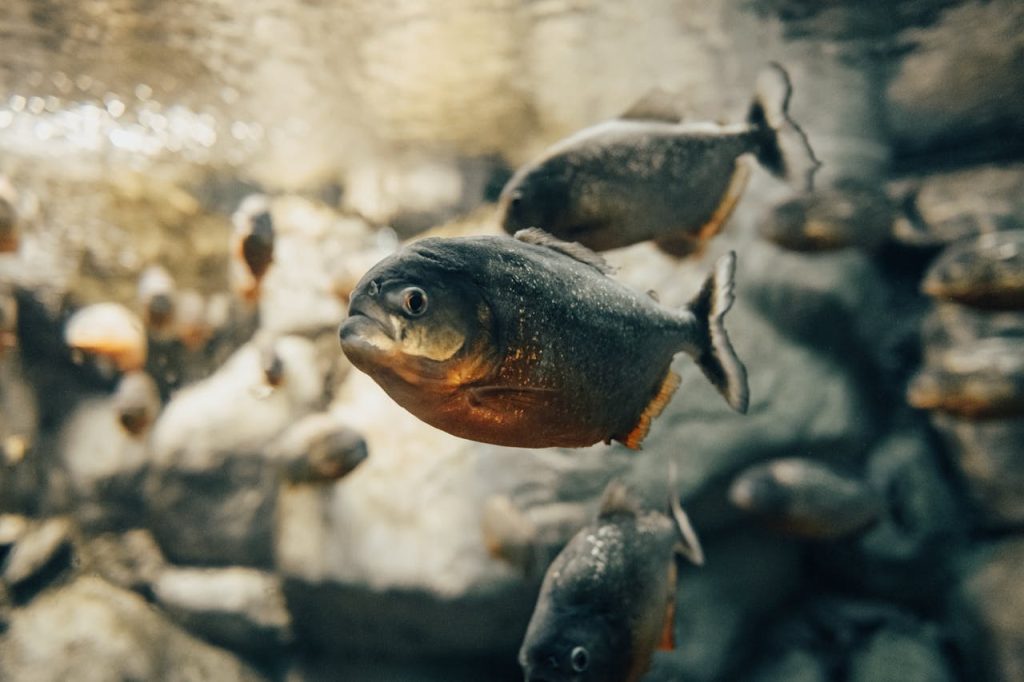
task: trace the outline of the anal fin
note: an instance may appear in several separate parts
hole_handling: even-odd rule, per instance
[[[698,241],[703,244],[712,238],[720,232],[730,217],[746,188],[750,174],[750,167],[742,158],[736,160],[735,169],[721,201],[709,220],[698,231]]]
[[[630,449],[639,449],[642,442],[648,433],[652,422],[664,410],[680,383],[680,378],[677,374],[670,370],[666,375],[657,393],[644,409],[632,430],[624,438],[616,438]]]

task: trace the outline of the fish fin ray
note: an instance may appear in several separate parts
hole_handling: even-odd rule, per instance
[[[642,412],[636,424],[628,434],[619,440],[630,449],[639,449],[642,442],[648,433],[652,422],[664,410],[680,383],[680,376],[669,369],[655,395]]]
[[[735,169],[725,193],[720,203],[709,220],[699,230],[697,239],[702,245],[719,233],[732,214],[739,200],[745,191],[750,175],[750,167],[741,159],[737,159]]]
[[[538,401],[548,397],[557,392],[553,389],[529,387],[489,386],[476,386],[467,389],[468,400],[472,406],[480,408],[499,409],[504,409],[511,405],[531,408],[537,406]]]
[[[660,87],[654,87],[639,98],[625,111],[618,118],[622,120],[657,121],[669,123],[680,123],[685,118],[679,110],[677,102],[677,96]]]
[[[733,286],[736,259],[734,251],[718,259],[711,275],[706,279],[698,295],[688,304],[688,308],[695,316],[700,327],[700,336],[697,349],[693,353],[693,357],[704,374],[726,400],[731,407],[741,413],[745,413],[749,403],[749,391],[746,370],[733,349],[723,322],[724,317],[731,307],[734,299]]]
[[[602,274],[608,275],[612,273],[613,269],[603,257],[577,242],[567,242],[559,239],[539,228],[533,227],[520,230],[514,234],[514,238],[522,242],[548,248],[569,257],[593,268]]]
[[[749,109],[747,120],[758,134],[758,148],[755,153],[760,163],[774,175],[781,178],[806,191],[813,190],[814,174],[821,165],[801,127],[790,117],[788,109],[792,91],[789,75],[781,65],[773,62],[758,78],[755,97]]]

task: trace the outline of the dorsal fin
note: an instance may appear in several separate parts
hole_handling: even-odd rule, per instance
[[[606,487],[601,499],[598,518],[604,518],[619,514],[639,515],[641,510],[639,504],[630,492],[627,486],[619,479],[613,479]]]
[[[558,239],[540,228],[533,227],[516,231],[514,238],[525,243],[532,244],[552,249],[578,261],[592,267],[602,274],[611,274],[614,270],[601,256],[577,242],[566,242]]]
[[[633,103],[619,118],[625,120],[635,120],[658,121],[670,123],[680,123],[684,118],[679,109],[677,102],[677,96],[660,87],[654,87]]]

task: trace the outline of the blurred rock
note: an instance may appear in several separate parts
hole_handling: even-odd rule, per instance
[[[1024,310],[1024,228],[986,234],[979,237],[958,242],[948,247],[931,266],[926,274],[921,286],[923,292],[937,299],[957,302],[984,309],[1005,310]]]
[[[880,441],[869,455],[866,476],[868,482],[883,498],[883,511],[878,523],[862,535],[845,542],[833,543],[812,552],[813,563],[843,583],[872,595],[910,604],[932,603],[935,594],[950,582],[957,551],[964,541],[964,530],[967,523],[944,473],[940,468],[938,455],[930,449],[927,438],[919,430],[894,433]]]
[[[252,569],[236,567],[223,569],[169,568],[162,571],[152,587],[156,603],[169,613],[171,617],[185,628],[210,642],[258,659],[271,659],[281,655],[282,649],[292,641],[291,617],[286,608],[280,580],[274,575]]]
[[[1020,164],[981,165],[953,171],[936,173],[895,183],[894,192],[905,196],[906,215],[897,221],[893,236],[908,245],[934,247],[950,244],[962,239],[992,232],[1024,227],[1024,165]]]
[[[358,432],[346,426],[330,413],[324,412],[307,416],[293,424],[270,448],[268,454],[271,459],[280,466],[284,479],[293,484],[312,483],[327,483],[343,478],[357,468],[368,456],[366,443]]]
[[[955,595],[953,618],[961,654],[966,660],[966,672],[968,679],[983,679],[995,682],[1012,682],[1024,678],[1024,556],[1024,540],[1012,538],[982,547],[970,557],[964,568],[961,583]]]
[[[143,508],[141,487],[151,456],[148,442],[134,437],[125,431],[119,420],[116,396],[85,400],[79,405],[66,421],[59,436],[59,460],[67,473],[73,503],[77,506],[76,515],[84,527],[99,530],[130,527],[137,524]]]
[[[942,651],[942,643],[932,629],[922,629],[917,632],[906,632],[893,628],[877,631],[850,661],[848,681],[856,682],[953,682],[956,678]]]
[[[72,539],[73,528],[68,518],[52,518],[32,525],[18,538],[0,568],[0,576],[9,587],[15,599],[20,602],[25,601],[61,574],[71,567],[73,558]]]
[[[138,593],[148,599],[152,599],[153,585],[167,565],[155,540],[149,531],[142,529],[134,529],[121,533],[106,533],[89,539],[82,544],[80,551],[80,567],[83,572],[97,576],[114,586]]]
[[[0,679],[10,682],[60,682],[73,679],[80,682],[107,682],[111,680],[160,680],[164,682],[203,682],[209,680],[228,682],[258,682],[265,679],[228,653],[194,639],[169,622],[138,596],[110,585],[95,577],[82,577],[65,587],[48,592],[13,614],[7,633],[0,641]]]
[[[37,441],[40,417],[36,390],[25,375],[18,352],[11,352],[4,356],[0,355],[0,510],[15,509],[37,493],[35,482],[25,476],[33,462],[25,462],[26,458],[30,458]]]
[[[933,26],[905,31],[899,39],[909,50],[898,64],[885,92],[889,127],[894,145],[903,153],[935,152],[973,144],[984,144],[986,136],[990,147],[971,156],[998,153],[1014,133],[1020,133],[1020,122],[1024,116],[1024,73],[1020,68],[1019,55],[1024,43],[1019,27],[1024,17],[1024,9],[1015,0],[995,0],[991,2],[963,2],[944,11]]]
[[[547,567],[570,538],[583,526],[594,518],[595,512],[592,505],[571,502],[542,504],[531,506],[526,511],[519,509],[507,495],[493,495],[485,501],[482,512],[481,528],[488,551],[494,558],[499,558],[520,570],[529,581],[543,577]]]
[[[832,679],[829,674],[828,669],[821,657],[806,649],[794,648],[774,657],[757,668],[751,674],[749,678],[752,682],[828,682]],[[655,682],[652,680],[645,680],[645,682]]]
[[[253,344],[241,348],[213,376],[177,392],[156,423],[151,437],[153,460],[144,486],[148,523],[164,552],[173,561],[202,564],[270,565],[272,519],[278,484],[278,471],[265,454],[266,447],[294,421],[315,410],[322,399],[324,378],[317,367],[311,342],[297,337],[283,337],[276,342],[286,371],[281,386],[267,392],[258,350]]]
[[[706,567],[681,570],[676,605],[676,651],[663,657],[670,660],[658,665],[672,670],[677,677],[664,679],[706,680],[729,679],[745,662],[750,653],[749,640],[763,629],[770,615],[788,601],[798,588],[802,578],[798,551],[796,546],[749,534],[741,534],[710,541],[705,536]]]
[[[1024,527],[1024,430],[1024,418],[977,421],[942,415],[933,415],[932,421],[945,441],[950,456],[966,482],[966,488],[975,509],[979,512],[981,525],[989,528]]]

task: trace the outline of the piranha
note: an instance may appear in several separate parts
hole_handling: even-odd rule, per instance
[[[836,539],[856,533],[876,521],[882,513],[882,501],[864,481],[841,473],[821,462],[800,458],[784,458],[756,465],[742,472],[733,482],[729,491],[729,499],[735,506],[756,518],[768,527],[793,536],[812,539]]]
[[[976,238],[962,240],[946,248],[930,267],[922,282],[922,291],[935,298],[991,310],[1024,310],[1024,228],[984,234]]]
[[[259,296],[261,283],[273,260],[275,237],[274,225],[268,202],[262,195],[253,195],[246,198],[232,217],[234,228],[232,235],[234,261],[232,265],[235,285],[240,294],[247,300],[256,300]]]
[[[829,188],[799,195],[774,206],[758,226],[759,234],[764,238],[786,249],[802,252],[828,251],[852,247],[869,249],[878,247],[891,237],[895,208],[886,193],[877,187],[851,180],[844,180]]]
[[[608,265],[599,256],[577,244],[563,242],[538,229],[528,229],[511,238],[503,236],[429,238],[410,244],[370,269],[357,286],[350,300],[349,315],[339,330],[342,348],[354,366],[371,376],[396,402],[424,421],[451,434],[476,441],[519,447],[581,447],[615,439],[636,450],[680,382],[669,366],[676,352],[687,352],[733,408],[744,413],[748,403],[747,373],[732,348],[722,321],[733,301],[734,253],[721,257],[697,296],[683,309],[670,309],[610,278]]]
[[[1005,336],[980,339],[930,354],[929,362],[913,376],[907,388],[907,401],[918,409],[936,410],[972,419],[998,418],[1012,418],[1024,416],[1024,340],[1019,336]]]
[[[141,437],[149,428],[155,419],[161,408],[159,389],[151,376],[145,372],[136,370],[123,375],[114,394],[114,407],[120,424],[128,434],[134,437]]]
[[[684,557],[698,565],[704,563],[701,545],[676,497],[670,496],[673,519],[658,510],[643,511],[622,484],[614,480],[605,491],[597,519],[577,532],[548,568],[518,656],[526,682],[637,682],[648,669],[655,649],[673,649],[678,558]]]
[[[810,190],[818,162],[802,130],[787,114],[792,89],[786,71],[775,63],[761,74],[745,123],[726,125],[704,122],[681,122],[660,106],[653,109],[639,102],[623,117],[583,129],[549,148],[537,159],[519,169],[505,186],[499,200],[499,221],[509,234],[525,228],[540,227],[559,238],[578,242],[598,252],[653,239],[666,252],[681,257],[701,252],[708,240],[722,229],[744,190],[750,172],[743,156],[751,152],[765,169],[801,189]]]
[[[169,272],[160,265],[152,265],[145,269],[140,276],[137,288],[137,300],[143,314],[143,318],[148,332],[158,338],[168,334],[172,330],[175,320],[175,283]]]

